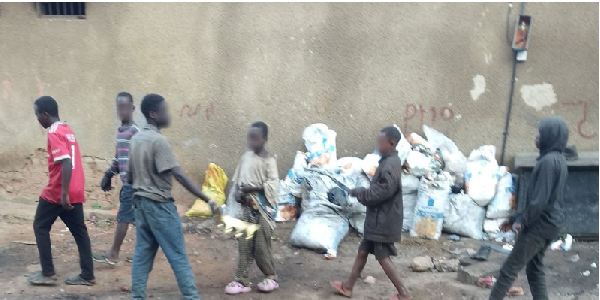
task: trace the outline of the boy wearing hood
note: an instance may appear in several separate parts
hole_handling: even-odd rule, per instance
[[[489,300],[495,300],[503,299],[521,269],[526,266],[526,273],[531,292],[534,300],[548,300],[543,261],[545,253],[552,241],[557,238],[564,221],[563,200],[568,172],[564,154],[569,134],[568,126],[564,119],[557,117],[551,117],[542,120],[539,124],[539,132],[536,138],[536,146],[540,152],[536,165],[531,175],[524,200],[526,204],[525,209],[502,224],[499,228],[504,232],[511,230],[518,234],[516,244],[502,267],[497,281],[493,288]]]

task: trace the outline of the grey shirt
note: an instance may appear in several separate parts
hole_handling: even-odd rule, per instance
[[[175,167],[179,166],[168,141],[160,132],[156,126],[152,125],[147,125],[132,138],[130,144],[130,149],[127,169],[131,174],[134,196],[145,197],[154,201],[163,202],[173,201],[171,194],[173,174],[170,170]]]

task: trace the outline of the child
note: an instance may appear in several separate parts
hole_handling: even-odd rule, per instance
[[[103,191],[111,191],[111,180],[113,176],[119,174],[123,184],[120,193],[120,203],[119,210],[117,214],[117,224],[114,236],[113,244],[108,252],[95,254],[93,257],[95,261],[112,265],[116,265],[118,261],[119,257],[120,248],[127,233],[129,225],[135,222],[132,199],[133,201],[133,190],[131,185],[127,182],[126,175],[126,170],[129,152],[130,139],[138,132],[138,127],[133,121],[133,113],[135,108],[131,94],[126,92],[122,92],[117,95],[116,101],[117,105],[117,113],[122,125],[118,128],[116,138],[116,151],[111,165],[101,182],[101,187]],[[127,262],[132,262],[132,257],[126,257]]]
[[[381,130],[377,139],[377,147],[381,158],[379,165],[368,189],[360,188],[348,191],[350,195],[356,197],[358,201],[367,207],[367,212],[364,227],[364,238],[359,247],[358,252],[350,277],[346,282],[332,281],[331,286],[340,294],[347,297],[352,297],[352,292],[355,282],[359,278],[366,263],[369,254],[374,254],[388,277],[392,282],[397,290],[397,295],[392,296],[389,300],[409,300],[413,298],[403,284],[390,257],[397,256],[397,251],[394,245],[395,241],[400,243],[403,218],[403,203],[401,185],[402,166],[396,150],[397,145],[401,138],[399,130],[394,127],[386,127]]]
[[[72,285],[91,285],[95,284],[90,240],[84,218],[83,204],[85,200],[84,195],[84,173],[78,143],[72,130],[67,124],[60,121],[57,102],[51,97],[44,96],[37,99],[34,106],[35,114],[41,126],[48,129],[48,169],[49,181],[40,196],[33,225],[39,254],[42,271],[28,276],[28,281],[35,285],[56,285],[56,279],[52,256],[50,233],[53,224],[58,216],[65,223],[74,238],[77,245],[80,259],[81,274],[67,279],[66,283]]]
[[[185,300],[200,300],[195,282],[195,278],[187,255],[181,220],[174,203],[171,192],[173,177],[179,182],[190,192],[210,205],[213,212],[217,210],[217,204],[206,196],[196,184],[185,175],[178,163],[167,139],[161,134],[160,129],[168,127],[170,119],[165,100],[162,96],[155,94],[149,94],[144,97],[141,104],[141,110],[147,121],[147,125],[131,139],[129,159],[127,167],[127,182],[133,185],[134,195],[134,207],[136,231],[136,240],[135,251],[132,269],[132,299],[147,299],[146,290],[148,276],[153,267],[153,264],[159,245],[165,255],[176,277],[179,288]]]
[[[247,293],[251,291],[248,278],[249,269],[254,259],[265,276],[264,280],[257,285],[261,292],[270,292],[279,288],[275,272],[271,249],[271,238],[274,227],[273,217],[277,206],[277,185],[279,180],[276,162],[275,158],[264,148],[268,138],[268,126],[262,122],[256,122],[248,129],[247,142],[249,150],[242,157],[233,176],[235,200],[242,204],[242,220],[251,223],[261,225],[252,239],[248,239],[244,236],[238,237],[238,265],[234,280],[224,288],[226,294],[234,294]]]
[[[512,229],[518,236],[515,245],[502,267],[497,281],[490,295],[489,300],[499,300],[504,298],[520,270],[526,266],[527,279],[530,286],[533,299],[548,299],[546,286],[543,260],[545,252],[553,240],[557,238],[564,223],[563,200],[568,172],[564,154],[569,135],[569,129],[567,123],[561,117],[551,117],[543,120],[539,123],[539,132],[536,138],[536,146],[540,152],[540,156],[528,182],[525,199],[526,207],[524,211],[514,216],[501,225],[500,229],[505,232]]]

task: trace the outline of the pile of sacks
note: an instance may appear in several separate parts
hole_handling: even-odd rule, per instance
[[[483,146],[473,151],[467,159],[455,143],[441,133],[427,126],[422,126],[426,139],[414,133],[402,138],[397,147],[398,155],[403,164],[402,185],[404,214],[403,229],[412,236],[438,240],[443,231],[477,239],[485,239],[487,234],[495,238],[500,235],[497,230],[500,223],[510,215],[516,205],[513,177],[505,167],[499,167],[495,159],[495,146]],[[336,133],[323,124],[312,124],[304,130],[303,137],[307,152],[297,152],[294,164],[280,184],[279,206],[276,221],[282,222],[299,218],[291,236],[291,245],[322,251],[329,258],[337,256],[337,248],[351,227],[363,234],[366,208],[353,197],[348,197],[348,190],[358,187],[367,187],[378,166],[380,156],[375,152],[362,159],[354,157],[337,158]]]

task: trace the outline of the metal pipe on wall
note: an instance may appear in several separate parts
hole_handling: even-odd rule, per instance
[[[512,71],[511,84],[509,94],[509,98],[506,116],[505,121],[505,127],[503,133],[503,138],[501,150],[501,154],[499,162],[500,165],[504,165],[504,161],[506,148],[507,139],[509,132],[510,117],[511,115],[513,100],[515,84],[516,80],[517,56],[517,52],[513,50],[513,67]],[[520,13],[522,16],[525,12],[525,2],[521,3]],[[510,5],[508,14],[510,14]]]

